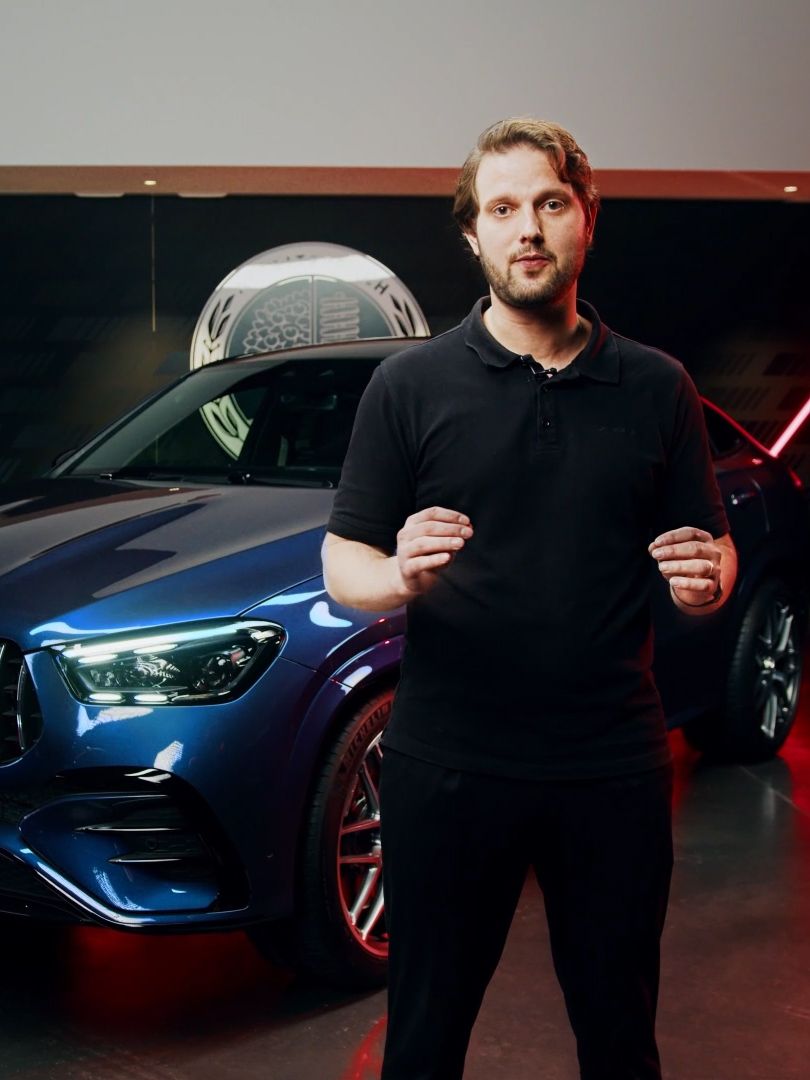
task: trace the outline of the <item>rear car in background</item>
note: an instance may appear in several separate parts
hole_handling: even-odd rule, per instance
[[[298,349],[210,364],[184,377],[62,460],[47,477],[3,490],[0,515],[0,911],[36,919],[60,918],[140,931],[245,927],[263,950],[348,986],[369,986],[384,979],[387,951],[379,819],[380,737],[390,712],[403,645],[405,611],[373,613],[345,609],[326,596],[319,551],[359,398],[377,362],[409,342],[384,339]],[[728,756],[758,758],[775,754],[791,729],[798,697],[807,571],[807,507],[797,477],[708,402],[705,408],[718,478],[740,556],[739,582],[730,603],[714,618],[689,619],[674,608],[651,565],[657,637],[656,675],[669,719],[695,746]]]

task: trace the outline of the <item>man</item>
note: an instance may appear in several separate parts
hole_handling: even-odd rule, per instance
[[[699,398],[683,367],[670,357],[613,334],[575,293],[592,236],[598,203],[586,157],[569,133],[553,123],[513,118],[485,130],[460,174],[453,212],[490,286],[460,327],[382,362],[361,403],[323,551],[327,589],[342,604],[372,611],[408,604],[408,639],[392,718],[384,740],[382,807],[386,912],[390,934],[389,1022],[383,1080],[456,1080],[461,1077],[470,1030],[501,952],[528,867],[532,867],[543,890],[554,964],[575,1033],[582,1080],[652,1080],[661,1076],[654,1032],[660,947],[672,861],[670,810],[671,766],[660,701],[650,673],[652,654],[649,591],[653,563],[669,583],[673,603],[687,614],[706,615],[723,605],[735,581],[736,557],[710,463]]]

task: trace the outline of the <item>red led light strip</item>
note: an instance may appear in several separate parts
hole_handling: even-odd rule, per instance
[[[803,406],[786,427],[779,437],[770,448],[770,453],[777,457],[781,451],[799,429],[810,414],[810,397],[808,397]]]

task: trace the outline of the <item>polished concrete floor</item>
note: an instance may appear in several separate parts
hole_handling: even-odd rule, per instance
[[[0,933],[0,1077],[30,1080],[373,1080],[378,1077],[385,1022],[385,995],[349,996],[294,982],[263,964],[243,934],[146,938],[89,928],[55,934],[15,926]],[[780,758],[759,766],[707,766],[674,733],[672,737],[677,766],[675,882],[664,946],[659,1034],[666,1080],[805,1080],[810,1074],[810,687],[806,678],[800,720]],[[464,1080],[576,1080],[574,1049],[549,960],[541,897],[531,882],[527,884],[501,965],[492,983],[473,1036]]]

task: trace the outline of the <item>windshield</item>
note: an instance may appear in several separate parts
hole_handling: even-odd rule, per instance
[[[167,476],[227,481],[336,484],[348,445],[357,404],[379,359],[343,357],[270,361],[259,369],[203,368],[162,395],[97,444],[66,470],[69,475],[107,474],[156,479]]]

